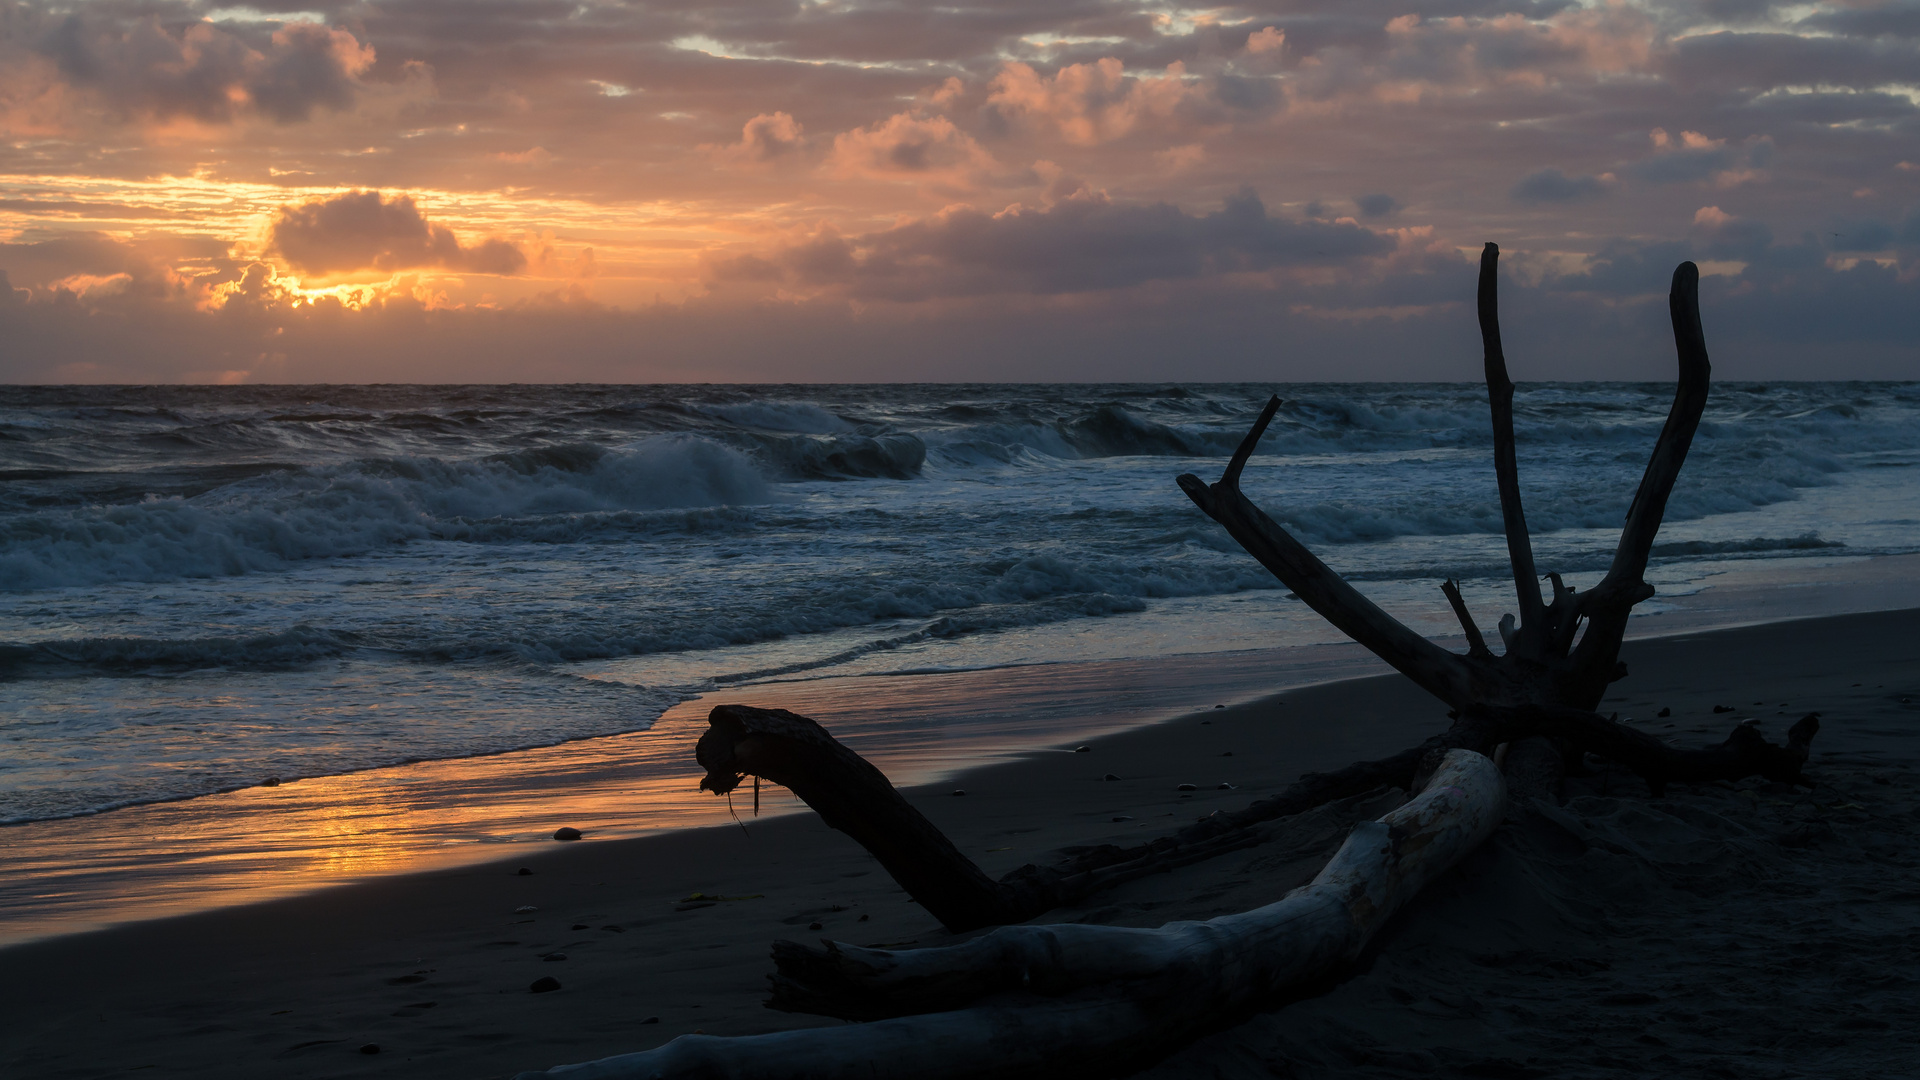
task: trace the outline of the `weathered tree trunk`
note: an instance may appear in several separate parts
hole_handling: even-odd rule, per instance
[[[1016,899],[986,875],[904,799],[878,769],[835,740],[813,720],[787,711],[723,704],[710,712],[710,728],[696,744],[696,759],[708,771],[700,787],[725,795],[746,775],[756,775],[789,788],[819,814],[826,824],[849,835],[874,855],[893,878],[942,923],[951,928],[967,928],[1023,921]]]
[[[1260,825],[1390,786],[1414,791],[1445,753],[1460,748],[1490,755],[1498,744],[1554,739],[1617,762],[1645,778],[1656,795],[1670,782],[1697,782],[1757,775],[1797,783],[1819,722],[1813,713],[1794,725],[1785,748],[1767,743],[1752,725],[1740,725],[1721,747],[1681,751],[1650,735],[1589,712],[1560,706],[1517,706],[1474,710],[1440,735],[1390,757],[1303,776],[1285,789],[1238,811],[1223,811],[1142,845],[1096,847],[1048,868],[1027,864],[995,882],[907,802],[878,769],[841,744],[812,719],[783,710],[724,704],[713,709],[695,753],[708,772],[700,786],[718,793],[730,792],[749,774],[787,787],[832,825],[867,848],[909,894],[953,932],[1023,922],[1053,908],[1075,904],[1107,888],[1266,841]],[[1535,787],[1553,782],[1559,751],[1549,745],[1529,768],[1523,753],[1519,775]],[[1515,757],[1509,753],[1507,774],[1516,774]]]
[[[1155,930],[1072,924],[1007,927],[958,946],[894,952],[827,942],[823,951],[783,946],[784,1003],[830,1015],[892,1014],[897,1019],[740,1038],[684,1035],[655,1050],[521,1075],[516,1080],[750,1080],[903,1077],[932,1080],[984,1077],[1096,1076],[1135,1069],[1144,1060],[1322,979],[1357,955],[1385,922],[1422,888],[1483,842],[1505,815],[1505,791],[1499,772],[1482,754],[1450,751],[1421,795],[1378,820],[1360,825],[1312,883],[1265,907],[1200,923],[1173,923]]]

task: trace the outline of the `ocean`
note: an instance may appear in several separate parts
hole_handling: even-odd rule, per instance
[[[1457,634],[1436,583],[1458,577],[1485,627],[1511,606],[1483,388],[1473,384],[1256,385],[3,387],[0,396],[0,821],[13,825],[418,761],[464,758],[648,729],[673,704],[722,688],[1317,644],[1340,639],[1190,504],[1172,480],[1188,470],[1213,480],[1270,392],[1286,401],[1245,475],[1248,493],[1381,605],[1435,637]],[[1716,386],[1653,554],[1651,615],[1732,570],[1920,551],[1920,384],[1729,383]],[[1584,587],[1599,578],[1671,396],[1660,384],[1533,384],[1515,397],[1522,484],[1540,566]]]

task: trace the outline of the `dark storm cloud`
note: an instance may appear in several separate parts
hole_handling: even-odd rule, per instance
[[[1190,215],[1169,204],[1121,205],[1098,199],[1072,199],[1045,210],[1022,210],[990,215],[968,207],[851,240],[829,234],[768,256],[724,261],[715,268],[720,280],[778,280],[811,287],[844,287],[855,295],[903,300],[1013,292],[1044,295],[1122,289],[1148,282],[1309,265],[1336,265],[1393,251],[1394,239],[1358,226],[1272,217],[1255,194],[1244,190],[1212,214]]]
[[[373,269],[387,271],[433,266],[491,274],[514,274],[525,268],[526,256],[516,245],[493,238],[472,246],[463,246],[450,229],[428,223],[411,198],[402,194],[389,200],[377,191],[355,191],[282,209],[276,216],[270,232],[270,249],[297,270],[325,273]]]

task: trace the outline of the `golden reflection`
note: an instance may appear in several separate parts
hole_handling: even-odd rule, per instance
[[[1042,666],[887,678],[846,677],[732,689],[674,705],[650,730],[491,756],[419,763],[311,779],[8,829],[0,854],[0,943],[128,921],[273,898],[383,875],[509,859],[552,847],[555,828],[578,827],[588,843],[664,830],[729,824],[752,815],[751,801],[735,804],[700,791],[693,749],[712,706],[728,702],[784,707],[813,716],[903,787],[936,782],[962,769],[1162,718],[1190,699],[1196,661],[1183,657],[1179,662]],[[764,786],[759,811],[764,818],[805,809],[788,791]],[[1240,660],[1221,666],[1230,678],[1246,678]],[[1273,681],[1270,669],[1254,668],[1262,687]]]

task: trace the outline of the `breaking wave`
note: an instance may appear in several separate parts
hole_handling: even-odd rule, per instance
[[[557,518],[769,503],[776,493],[752,460],[738,450],[692,436],[664,436],[618,452],[586,443],[549,446],[460,462],[428,458],[393,458],[274,473],[194,497],[158,498],[115,506],[42,511],[12,515],[0,523],[0,590],[15,591],[110,582],[229,576],[272,569],[305,560],[363,554],[415,541],[446,539],[541,537]]]

